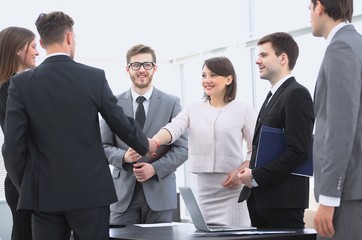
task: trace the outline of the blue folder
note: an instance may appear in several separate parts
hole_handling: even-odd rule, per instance
[[[261,126],[260,136],[259,137],[259,141],[256,158],[255,167],[259,167],[263,166],[272,161],[284,152],[286,151],[286,147],[284,129],[275,128],[266,126]],[[291,174],[302,176],[309,177],[313,176],[313,168],[312,149],[313,147],[311,146],[309,155],[307,160]],[[313,136],[312,138],[312,144],[313,146]]]

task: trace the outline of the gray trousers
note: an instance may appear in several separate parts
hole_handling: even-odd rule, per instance
[[[126,225],[135,224],[156,223],[163,223],[172,222],[173,215],[174,211],[173,209],[169,210],[161,211],[154,211],[149,207],[145,198],[142,186],[140,183],[137,183],[135,187],[134,193],[130,204],[126,211],[122,213],[111,211],[110,216],[110,225]]]

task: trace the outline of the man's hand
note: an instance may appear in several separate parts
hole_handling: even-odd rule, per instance
[[[238,187],[241,183],[241,180],[239,179],[237,173],[238,175],[239,169],[236,169],[234,170],[230,173],[228,175],[228,177],[227,177],[222,185],[227,188],[234,188]]]
[[[141,163],[136,163],[133,165],[134,169],[133,167],[134,176],[136,177],[137,181],[141,182],[141,183],[149,179],[154,176],[156,172],[155,171],[154,167],[151,164],[143,162],[139,162]]]
[[[142,156],[136,152],[136,151],[131,148],[129,148],[126,152],[124,156],[124,162],[129,163],[133,163],[138,161]]]
[[[334,227],[333,226],[333,222],[332,222],[335,209],[335,207],[331,207],[323,205],[320,204],[320,205],[317,210],[316,214],[314,218],[314,227],[318,234],[323,237],[332,238],[335,233]]]
[[[251,183],[251,169],[249,168],[244,168],[244,169],[240,171],[237,175],[238,177],[245,186],[251,188],[253,187]]]
[[[156,155],[157,148],[159,147],[159,142],[156,141],[158,140],[148,138],[149,142],[149,151],[147,152],[147,156],[151,157],[155,157]]]

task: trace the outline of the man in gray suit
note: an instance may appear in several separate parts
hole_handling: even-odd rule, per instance
[[[315,196],[319,206],[314,220],[315,228],[318,233],[318,239],[361,239],[362,233],[362,141],[362,102],[361,98],[362,88],[362,37],[349,22],[351,22],[353,11],[353,0],[311,0],[309,8],[313,35],[317,37],[324,37],[329,42],[318,75],[315,91],[315,112],[316,118],[314,144],[313,150],[314,152]]]
[[[113,167],[113,178],[119,201],[111,205],[110,225],[122,225],[142,223],[172,222],[173,212],[177,206],[175,170],[186,161],[188,152],[186,135],[182,137],[173,144],[165,148],[161,146],[155,158],[142,157],[115,135],[109,128],[103,120],[101,126],[101,133],[104,149],[109,162]],[[129,74],[132,81],[132,88],[118,96],[118,105],[122,106],[126,115],[137,118],[140,108],[144,119],[138,120],[146,135],[151,137],[155,134],[174,117],[181,111],[180,98],[167,94],[153,87],[152,82],[153,75],[157,69],[155,52],[151,47],[140,44],[132,47],[127,53],[127,65],[126,70]],[[145,97],[142,102],[138,103],[138,97]]]

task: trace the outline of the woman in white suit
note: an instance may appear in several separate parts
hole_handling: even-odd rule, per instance
[[[238,226],[250,224],[247,208],[245,203],[238,204],[238,197],[242,187],[241,183],[237,176],[239,171],[248,165],[252,149],[252,142],[255,120],[254,110],[246,104],[236,101],[237,77],[231,61],[225,57],[216,57],[205,60],[202,69],[202,86],[205,94],[203,100],[189,105],[168,124],[157,133],[153,138],[161,144],[170,144],[188,130],[189,161],[188,170],[197,174],[198,201],[207,224],[227,225]],[[243,144],[245,140],[247,152],[245,157],[243,153]]]

